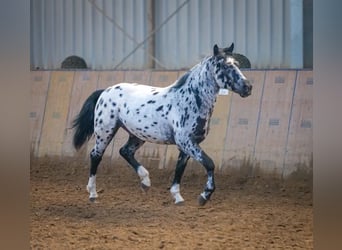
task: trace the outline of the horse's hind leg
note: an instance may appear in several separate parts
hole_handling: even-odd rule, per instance
[[[149,176],[149,172],[135,159],[134,155],[137,150],[146,142],[142,140],[131,134],[130,134],[129,138],[127,142],[120,150],[120,155],[132,166],[139,176],[141,180],[141,186],[144,191],[147,191],[151,184]]]
[[[180,193],[180,182],[185,169],[187,163],[190,157],[190,156],[181,151],[180,152],[178,158],[178,160],[176,166],[175,173],[171,189],[170,190],[170,191],[172,195],[175,200],[175,204],[181,204],[185,201],[184,200]]]
[[[95,133],[96,142],[93,148],[90,153],[90,173],[88,182],[87,186],[87,190],[89,193],[89,200],[93,202],[95,201],[95,200],[98,196],[96,189],[96,175],[98,166],[100,163],[102,159],[102,157],[108,145],[117,131],[119,127],[115,126],[117,127],[115,127],[111,129],[98,129]]]

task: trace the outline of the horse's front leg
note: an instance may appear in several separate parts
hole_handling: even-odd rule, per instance
[[[178,160],[176,166],[174,178],[172,184],[170,191],[175,201],[175,204],[179,205],[183,203],[185,201],[184,200],[180,193],[180,185],[181,179],[183,174],[188,160],[189,160],[190,156],[181,151],[180,152],[178,158]]]
[[[200,195],[198,199],[199,205],[205,205],[205,204],[210,198],[212,194],[215,190],[214,171],[215,166],[213,161],[212,160],[200,147],[197,143],[193,141],[189,138],[190,139],[186,141],[182,141],[182,143],[177,144],[181,149],[183,151],[204,166],[207,172],[207,181],[204,190]]]
[[[211,158],[203,151],[202,152],[202,156],[200,161],[205,168],[207,172],[207,182],[205,186],[204,190],[199,196],[198,201],[201,206],[205,205],[206,203],[210,198],[212,194],[215,190],[214,171],[215,166]]]

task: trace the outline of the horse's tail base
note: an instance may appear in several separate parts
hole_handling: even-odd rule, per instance
[[[90,138],[94,132],[94,112],[97,101],[104,90],[102,89],[94,92],[90,95],[84,103],[80,111],[80,112],[73,121],[72,128],[76,129],[75,130],[75,131],[73,139],[73,144],[76,150],[80,149],[83,144],[90,139]]]

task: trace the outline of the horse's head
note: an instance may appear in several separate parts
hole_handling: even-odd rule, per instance
[[[252,90],[252,86],[240,70],[238,66],[238,62],[232,57],[231,57],[234,46],[233,42],[230,47],[226,48],[219,48],[216,44],[213,48],[213,56],[215,64],[214,67],[214,75],[216,82],[220,88],[227,89],[239,94],[242,97],[246,97],[250,95]]]

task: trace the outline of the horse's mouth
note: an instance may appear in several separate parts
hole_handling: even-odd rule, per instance
[[[246,85],[243,87],[243,91],[241,93],[240,91],[240,96],[244,98],[250,96],[252,92],[252,85],[248,85],[250,84]]]
[[[251,95],[251,91],[244,93],[240,93],[240,96],[243,98],[245,98]]]

